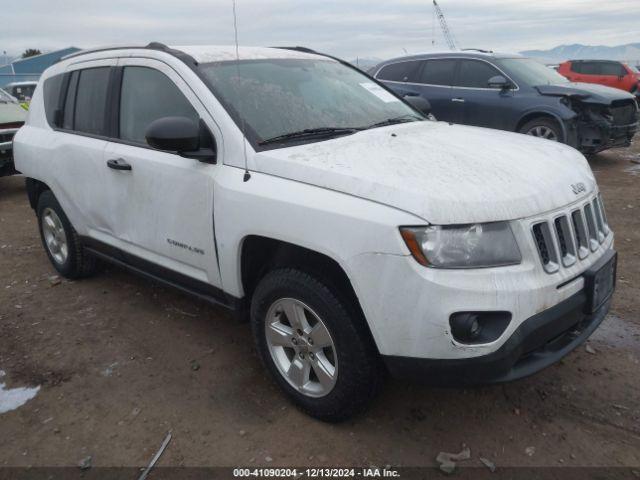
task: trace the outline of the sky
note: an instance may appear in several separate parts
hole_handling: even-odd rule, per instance
[[[234,40],[232,8],[232,0],[21,0],[0,12],[0,55],[5,51],[15,57],[29,47],[47,51],[72,46],[83,48],[116,44],[144,44],[157,41],[171,45],[204,44],[232,44]],[[385,58],[434,49],[447,49],[430,0],[391,0],[381,1],[345,0],[237,0],[239,44],[264,46],[301,45],[348,59],[377,57]],[[512,52],[530,49],[547,49],[561,44],[580,43],[594,45],[615,45],[640,42],[640,0],[440,0],[440,5],[460,47],[484,48]]]

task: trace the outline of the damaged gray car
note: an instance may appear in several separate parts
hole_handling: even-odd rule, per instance
[[[620,90],[599,85],[583,83],[572,83],[552,69],[532,59],[516,55],[509,55],[477,50],[417,55],[393,59],[382,63],[370,70],[370,74],[401,96],[421,96],[430,102],[432,112],[438,120],[517,132],[566,143],[587,154],[595,153],[611,148],[629,146],[638,128],[639,117],[638,106],[633,95]]]

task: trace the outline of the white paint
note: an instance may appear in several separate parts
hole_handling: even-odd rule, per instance
[[[328,58],[293,50],[263,47],[239,47],[238,50],[240,60],[288,59],[324,59],[328,61],[335,61]],[[173,46],[172,48],[185,52],[191,56],[200,63],[205,63],[221,61],[231,61],[237,59],[235,46]]]
[[[583,155],[564,145],[513,133],[434,122],[417,122],[369,130],[336,139],[256,153],[216,98],[188,66],[167,53],[146,48],[92,53],[62,61],[43,73],[43,78],[82,66],[95,65],[97,61],[164,68],[202,116],[215,137],[218,148],[218,164],[210,165],[161,152],[108,142],[52,131],[45,120],[41,87],[36,88],[27,123],[14,138],[14,157],[18,170],[49,185],[76,230],[182,274],[217,286],[236,298],[244,296],[240,273],[242,244],[248,236],[266,236],[325,254],[339,264],[350,279],[381,354],[434,358],[471,358],[497,350],[525,319],[555,305],[584,287],[580,275],[613,246],[613,234],[586,258],[549,276],[543,269],[531,233],[532,223],[570,212],[598,194],[595,179]],[[517,266],[468,270],[438,270],[421,267],[411,256],[397,229],[404,225],[468,223],[509,220],[524,260]],[[503,336],[489,345],[461,346],[451,339],[448,322],[451,312],[506,309],[514,318]],[[180,47],[201,62],[235,59],[234,47]],[[241,49],[241,58],[319,58],[312,55],[276,49]],[[135,167],[130,174],[106,169],[105,160],[118,156],[128,158]],[[166,245],[166,237],[206,251],[200,256]],[[243,182],[245,146],[252,179]],[[587,190],[575,196],[571,184],[583,183]],[[214,230],[218,257],[212,243]],[[561,289],[557,286],[577,277]]]
[[[31,388],[27,387],[22,387],[11,389],[7,389],[5,383],[0,383],[0,414],[2,414],[16,409],[20,407],[36,396],[41,387],[39,386]],[[0,370],[0,378],[2,378],[6,375],[4,371]]]
[[[369,130],[327,141],[259,153],[255,155],[256,168],[260,171],[369,199],[412,213],[433,224],[471,223],[524,218],[558,208],[591,194],[596,189],[596,182],[585,158],[577,151],[565,145],[524,135],[480,128],[452,125],[442,122],[415,122],[396,126]],[[579,182],[585,183],[586,191],[579,198],[573,193],[571,185]]]

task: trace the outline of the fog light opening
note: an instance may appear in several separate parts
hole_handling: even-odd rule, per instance
[[[458,312],[450,316],[450,323],[452,335],[457,342],[465,344],[476,344],[489,343],[498,339],[505,331],[511,319],[511,313],[507,312]]]

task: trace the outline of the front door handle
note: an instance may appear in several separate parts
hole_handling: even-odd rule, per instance
[[[118,158],[116,159],[111,159],[107,161],[107,166],[112,169],[117,170],[128,171],[132,170],[132,166],[123,159],[122,158]]]
[[[465,101],[465,99],[461,98],[452,98],[452,102],[464,103]]]

